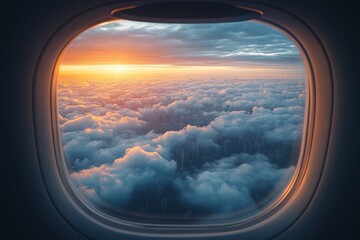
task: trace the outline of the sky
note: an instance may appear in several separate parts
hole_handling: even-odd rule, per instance
[[[209,216],[248,209],[259,210],[281,192],[295,174],[298,156],[301,146],[306,98],[306,75],[301,57],[295,45],[284,35],[271,27],[254,22],[217,24],[171,25],[118,21],[100,25],[86,31],[73,40],[62,55],[57,90],[59,128],[65,159],[73,184],[83,198],[89,203],[117,211],[124,209],[138,213],[184,216]]]
[[[176,79],[180,72],[184,74],[190,72],[193,78],[199,76],[203,77],[205,68],[209,77],[227,76],[232,77],[276,77],[280,78],[299,77],[303,72],[303,63],[297,47],[289,38],[276,29],[257,22],[222,23],[214,24],[160,24],[125,21],[116,21],[99,25],[85,31],[77,36],[64,51],[61,60],[60,77],[70,79],[88,78],[98,79],[100,75],[104,79],[118,79],[125,76],[126,79],[144,79],[144,75],[149,79],[156,79],[166,77]]]

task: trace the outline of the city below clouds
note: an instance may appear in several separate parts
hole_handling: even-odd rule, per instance
[[[297,160],[297,152],[300,146],[304,114],[305,94],[305,84],[303,80],[212,80],[199,81],[165,81],[136,83],[124,82],[103,84],[91,82],[87,83],[59,83],[59,119],[64,151],[72,179],[83,196],[93,202],[100,202],[111,208],[153,213],[170,214],[214,214],[240,210],[255,206],[264,200],[292,177]]]

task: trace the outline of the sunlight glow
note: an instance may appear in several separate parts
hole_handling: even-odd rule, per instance
[[[299,74],[293,69],[282,68],[281,66],[269,68],[270,67],[252,66],[253,67],[245,66],[184,66],[162,65],[123,65],[112,64],[110,65],[61,65],[59,71],[58,77],[64,81],[84,80],[101,81],[144,81],[164,79],[165,80],[174,80],[188,78],[192,80],[202,79],[221,78],[225,77],[234,79],[245,78],[249,79],[258,78],[296,78]]]

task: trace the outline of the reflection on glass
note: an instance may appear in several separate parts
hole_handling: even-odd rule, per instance
[[[59,125],[62,146],[69,174],[76,189],[87,202],[109,214],[124,218],[139,219],[149,222],[196,221],[215,219],[236,213],[239,218],[256,213],[274,200],[287,185],[294,173],[298,159],[303,128],[306,88],[305,72],[302,60],[297,48],[286,36],[270,27],[254,22],[206,24],[161,24],[120,21],[103,24],[82,33],[68,46],[62,57],[57,86]]]

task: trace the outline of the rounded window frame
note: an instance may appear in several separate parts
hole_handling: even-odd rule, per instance
[[[126,235],[127,239],[143,237],[168,238],[194,238],[205,237],[209,239],[225,236],[236,239],[240,237],[247,238],[271,238],[282,233],[299,219],[310,203],[319,184],[325,164],[330,136],[333,106],[333,86],[331,68],[325,49],[316,34],[302,20],[291,14],[275,7],[258,3],[239,1],[227,1],[231,4],[255,10],[265,14],[258,21],[272,26],[286,33],[297,45],[302,54],[307,74],[307,98],[302,147],[296,172],[292,180],[284,191],[282,195],[267,208],[252,217],[243,220],[220,224],[185,225],[177,224],[168,225],[130,222],[109,216],[94,208],[90,209],[73,188],[65,167],[62,149],[60,147],[57,114],[56,78],[61,54],[70,41],[81,32],[98,24],[115,19],[111,14],[113,10],[141,4],[143,1],[124,1],[119,3],[107,4],[83,12],[64,23],[51,37],[44,48],[37,64],[33,87],[33,103],[34,125],[39,166],[47,192],[53,204],[66,221],[82,234],[91,238],[111,239]]]

